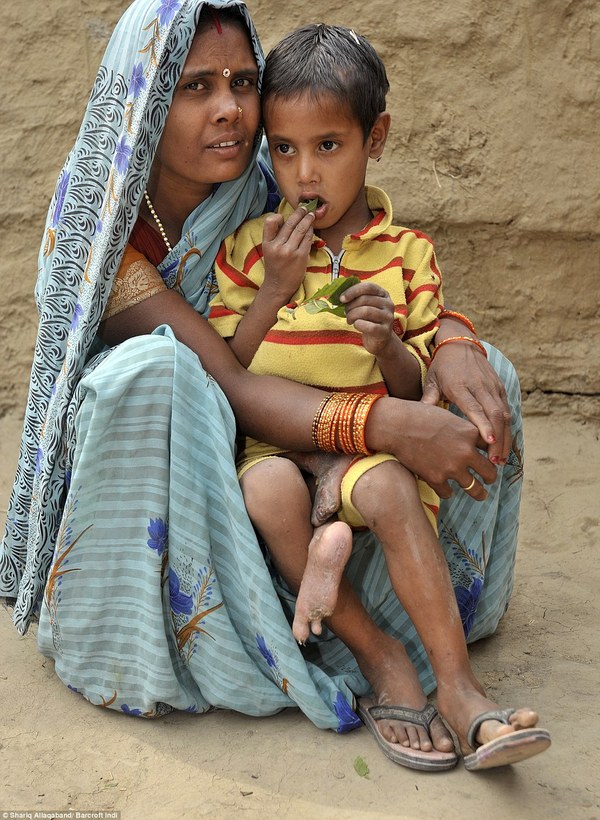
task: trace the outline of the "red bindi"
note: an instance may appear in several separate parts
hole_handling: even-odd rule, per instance
[[[214,25],[219,35],[223,34],[222,33],[222,26],[218,17],[218,16],[217,12],[213,9],[212,8],[211,12],[213,19]]]

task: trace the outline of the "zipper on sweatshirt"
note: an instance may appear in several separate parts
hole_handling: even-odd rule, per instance
[[[330,257],[332,269],[331,277],[332,281],[339,277],[342,257],[344,256],[345,251],[343,248],[337,256],[325,245],[325,249]]]

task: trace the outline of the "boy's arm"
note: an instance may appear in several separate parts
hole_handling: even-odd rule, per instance
[[[255,251],[262,257],[264,273],[261,283],[251,282],[253,290],[242,309],[236,306],[236,313],[241,314],[233,334],[229,334],[228,343],[242,366],[248,367],[266,335],[276,322],[279,309],[287,303],[303,281],[312,238],[312,225],[315,217],[299,207],[285,221],[280,214],[271,214],[265,219],[261,247]],[[231,276],[224,281],[217,260],[217,273],[223,308],[227,308]],[[235,278],[248,279],[245,275],[238,271]],[[227,259],[230,270],[234,269]]]
[[[390,294],[382,287],[371,281],[365,281],[350,288],[341,295],[340,300],[346,304],[346,320],[362,334],[364,348],[375,357],[389,393],[396,398],[417,401],[422,397],[422,380],[427,369],[419,354],[411,345],[405,344],[398,334],[399,323]]]
[[[377,362],[387,387],[389,395],[398,398],[413,400],[419,400],[422,396],[422,368],[416,356],[411,353],[411,348],[404,344],[394,332],[388,351],[383,355],[377,356]]]
[[[234,335],[227,340],[238,361],[246,368],[250,365],[255,354],[266,335],[276,322],[278,310],[287,303],[288,297],[270,287],[265,281],[256,294],[254,299],[240,320]]]
[[[436,333],[439,329],[439,315],[442,308],[442,282],[431,240],[423,234],[413,233],[403,255],[403,280],[407,313],[406,324],[402,338],[403,347],[418,363],[422,382],[420,390],[426,379],[432,350],[434,346]]]
[[[354,326],[362,335],[363,347],[375,357],[389,393],[393,397],[411,400],[420,400],[422,393],[422,372],[424,368],[419,358],[401,339],[396,331],[398,321],[391,296],[386,290],[374,282],[367,280],[351,287],[342,294],[339,300],[346,305],[346,316],[348,323]]]
[[[438,270],[431,241],[423,234],[406,232],[402,249],[402,282],[398,281],[397,267],[390,271],[394,278],[388,280],[393,297],[399,302],[396,306],[388,291],[371,281],[367,281],[349,289],[340,299],[347,303],[347,318],[363,335],[363,344],[376,358],[390,395],[399,398],[418,400],[422,397],[422,386],[427,374],[427,366],[430,360],[430,350],[439,323],[438,316],[441,298],[441,277]],[[406,325],[402,331],[400,311],[406,311]],[[401,286],[404,292],[404,297],[397,291]]]

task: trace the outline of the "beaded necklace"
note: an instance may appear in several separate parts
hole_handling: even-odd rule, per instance
[[[161,221],[156,212],[153,205],[151,200],[146,190],[144,190],[144,194],[145,200],[151,215],[153,218],[157,226],[161,236],[169,252],[173,249],[168,239],[164,228]]]

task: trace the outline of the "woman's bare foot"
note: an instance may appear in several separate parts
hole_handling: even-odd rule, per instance
[[[322,525],[336,513],[341,508],[341,484],[343,476],[353,459],[353,456],[329,453],[313,453],[296,452],[284,454],[304,472],[314,477],[314,482],[309,483],[313,500],[311,522],[314,527],[318,527]]]
[[[372,686],[377,704],[409,707],[420,711],[427,705],[427,699],[421,687],[417,673],[401,643],[388,635],[381,633],[380,645],[377,650],[370,652],[368,660],[356,657],[362,672]],[[378,730],[385,739],[393,743],[398,743],[404,747],[424,751],[454,752],[453,738],[438,715],[432,722],[428,731],[423,727],[410,722],[382,719],[377,721]]]
[[[336,606],[340,582],[344,569],[352,550],[352,531],[348,525],[339,521],[334,521],[315,529],[313,536],[308,548],[308,558],[297,598],[292,630],[295,638],[303,644],[312,632],[317,635],[322,633],[322,619],[332,614]]]

